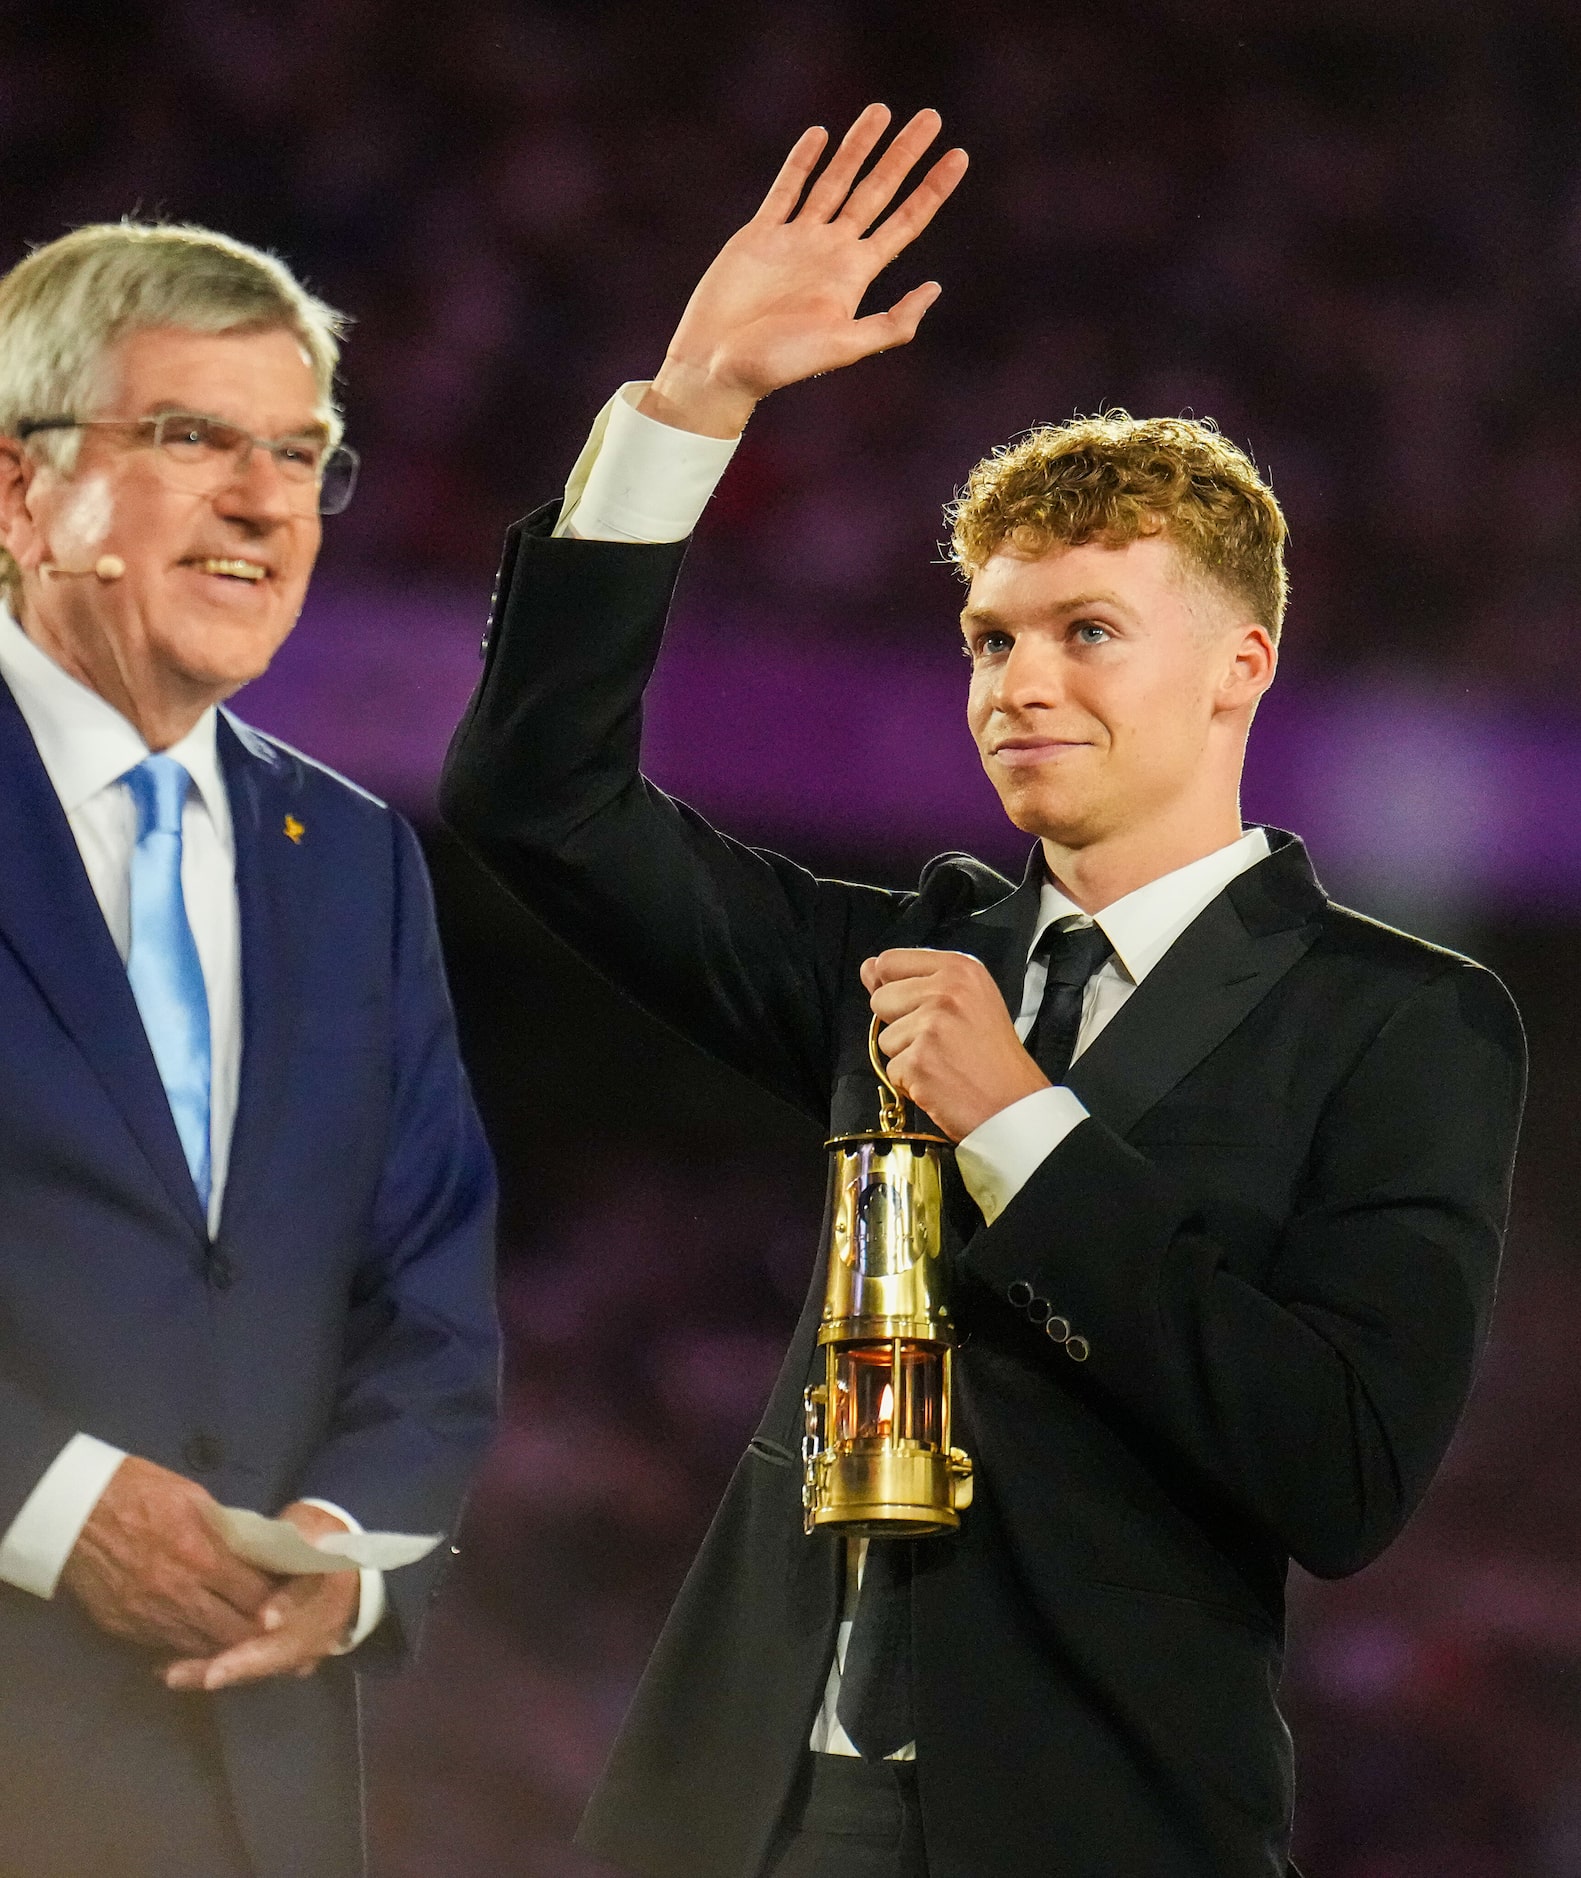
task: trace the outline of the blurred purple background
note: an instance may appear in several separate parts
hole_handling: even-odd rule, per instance
[[[690,284],[808,121],[839,125],[870,99],[940,107],[975,168],[893,285],[937,274],[947,290],[915,347],[788,394],[760,413],[700,537],[651,716],[650,770],[732,826],[825,869],[904,883],[930,851],[967,845],[1011,867],[1022,858],[967,745],[940,508],[978,455],[1032,422],[1105,406],[1212,415],[1270,471],[1295,529],[1285,672],[1255,738],[1247,812],[1302,829],[1332,890],[1484,957],[1510,979],[1533,1032],[1534,1087],[1502,1307],[1471,1415],[1427,1507],[1385,1560],[1345,1585],[1296,1584],[1288,1701],[1300,1753],[1299,1850],[1312,1878],[1581,1878],[1580,1228],[1575,1201],[1581,912],[1581,141],[1581,13],[1571,0],[1070,0],[813,4],[399,4],[392,0],[0,0],[0,263],[77,221],[141,210],[203,221],[277,248],[357,320],[345,366],[351,433],[368,464],[295,641],[238,707],[429,821],[436,764],[470,684],[502,527],[559,488],[593,414],[619,381],[651,372]],[[507,1182],[503,1273],[511,1404],[420,1668],[369,1693],[378,1878],[594,1878],[566,1840],[643,1658],[772,1376],[810,1261],[822,1169],[816,1133],[625,1010],[428,829],[465,1042]]]

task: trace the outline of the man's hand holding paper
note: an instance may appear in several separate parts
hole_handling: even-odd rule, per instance
[[[340,1519],[314,1503],[298,1501],[287,1507],[277,1520],[210,1502],[203,1510],[207,1525],[224,1550],[252,1575],[270,1574],[275,1587],[256,1610],[255,1629],[218,1652],[187,1656],[165,1666],[162,1680],[173,1690],[215,1690],[238,1683],[284,1675],[309,1676],[326,1656],[342,1653],[357,1617],[362,1569],[389,1570],[426,1556],[438,1542],[438,1536],[354,1532]]]

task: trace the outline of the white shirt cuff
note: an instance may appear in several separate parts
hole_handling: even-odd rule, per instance
[[[362,1568],[359,1572],[360,1590],[357,1616],[345,1639],[331,1654],[346,1654],[357,1648],[375,1629],[384,1615],[387,1600],[381,1571]],[[365,1530],[358,1520],[339,1505],[317,1497],[305,1497],[300,1503],[318,1508],[342,1521],[350,1532],[360,1533]]]
[[[984,1121],[957,1145],[956,1160],[964,1184],[990,1226],[1045,1159],[1090,1113],[1068,1087],[1051,1085],[1017,1100]]]
[[[52,1598],[61,1574],[83,1528],[117,1468],[126,1457],[125,1452],[90,1435],[78,1433],[67,1442],[30,1493],[0,1541],[0,1580],[46,1600]]]
[[[709,437],[673,428],[641,414],[635,407],[647,383],[636,380],[622,387],[596,418],[590,437],[570,475],[555,536],[640,543],[681,541],[694,531],[740,440]]]

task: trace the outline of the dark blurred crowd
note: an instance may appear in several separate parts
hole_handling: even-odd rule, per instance
[[[1581,11],[1572,0],[981,0],[783,0],[778,4],[341,0],[0,0],[0,262],[80,221],[140,211],[205,222],[277,249],[354,319],[344,391],[366,478],[326,550],[333,579],[486,592],[504,524],[558,489],[595,412],[619,381],[650,374],[697,271],[754,204],[805,123],[841,127],[868,99],[940,107],[974,169],[931,233],[897,265],[891,298],[928,275],[946,286],[915,347],[782,397],[758,417],[703,531],[690,591],[742,631],[849,622],[873,645],[949,616],[953,577],[937,563],[941,507],[976,457],[1029,424],[1107,405],[1212,416],[1271,473],[1295,530],[1289,654],[1298,671],[1418,667],[1451,685],[1573,700],[1572,621],[1581,614]],[[466,1039],[508,1186],[504,1283],[511,1416],[477,1493],[457,1575],[418,1673],[373,1693],[379,1878],[589,1878],[565,1842],[643,1657],[770,1381],[810,1262],[820,1180],[817,1139],[626,1017],[447,860],[438,880]],[[1301,1753],[1300,1843],[1310,1878],[1581,1878],[1581,1422],[1573,1347],[1581,1290],[1570,1170],[1576,1113],[1572,939],[1503,928],[1488,943],[1529,1011],[1539,1073],[1506,1297],[1473,1416],[1424,1515],[1386,1560],[1346,1586],[1297,1585],[1289,1699]],[[860,825],[840,861],[865,862]]]
[[[874,94],[903,111],[934,102],[976,169],[934,231],[896,267],[895,291],[933,273],[947,292],[912,350],[785,398],[757,421],[715,518],[699,581],[748,608],[903,627],[948,601],[933,560],[941,505],[978,455],[1030,423],[1104,405],[1212,415],[1271,471],[1295,525],[1293,654],[1329,663],[1416,658],[1502,684],[1571,685],[1568,624],[1579,590],[1581,344],[1581,12],[1566,0],[1288,0],[1252,9],[1228,0],[908,0],[785,0],[780,4],[350,0],[60,0],[0,6],[0,252],[8,258],[73,221],[140,210],[201,219],[279,248],[356,321],[345,377],[354,438],[369,457],[363,493],[331,547],[340,566],[486,582],[504,522],[557,489],[593,414],[618,381],[650,373],[700,265],[755,204],[794,134],[812,120],[838,128]]]

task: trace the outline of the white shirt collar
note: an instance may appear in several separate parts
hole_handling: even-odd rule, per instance
[[[1267,857],[1271,851],[1265,829],[1246,830],[1237,841],[1148,883],[1091,916],[1112,944],[1117,960],[1135,985],[1140,983],[1186,929],[1234,878]],[[1050,925],[1074,915],[1085,922],[1089,917],[1050,880],[1044,880],[1032,948]]]
[[[149,748],[136,728],[106,700],[64,670],[29,638],[7,608],[0,604],[0,674],[11,691],[28,726],[55,791],[68,816],[148,756]],[[185,766],[216,827],[229,828],[229,805],[219,765],[216,728],[217,708],[210,706],[191,730],[165,752]]]

